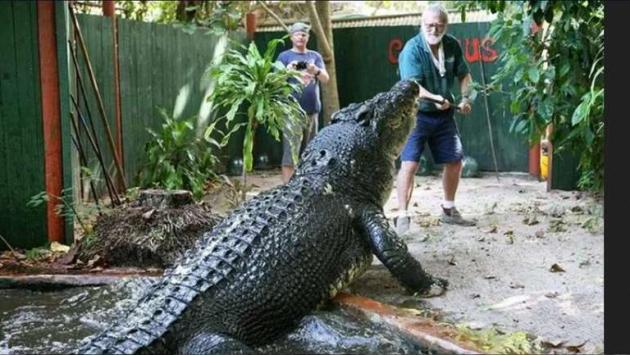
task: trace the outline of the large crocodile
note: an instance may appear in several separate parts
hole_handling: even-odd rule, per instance
[[[79,349],[79,353],[174,353],[204,353],[222,351],[248,350],[271,341],[291,329],[300,319],[364,272],[371,263],[373,253],[410,292],[424,292],[437,285],[445,289],[447,281],[430,276],[408,252],[405,244],[391,228],[383,212],[383,206],[391,191],[394,171],[394,162],[415,122],[415,103],[419,95],[419,87],[412,81],[400,81],[391,89],[363,103],[352,104],[334,114],[330,125],[320,131],[304,151],[294,176],[288,183],[260,194],[236,209],[210,232],[206,233],[181,261],[166,271],[164,276],[130,313],[100,334],[90,339]]]

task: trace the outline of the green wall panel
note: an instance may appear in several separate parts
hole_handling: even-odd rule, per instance
[[[580,176],[578,168],[580,160],[580,156],[576,151],[565,149],[558,152],[553,152],[551,183],[550,185],[551,189],[570,190],[576,190]]]
[[[122,128],[123,132],[123,157],[126,175],[129,186],[137,185],[137,175],[145,162],[144,146],[151,136],[146,129],[160,130],[162,119],[159,113],[159,108],[164,108],[169,115],[179,118],[189,118],[198,115],[208,83],[204,78],[204,74],[213,57],[214,49],[218,41],[218,36],[207,34],[207,30],[200,30],[190,33],[173,26],[119,19],[118,24]],[[99,16],[87,15],[79,15],[79,21],[82,28],[105,108],[112,134],[115,127],[115,110],[111,19]],[[81,63],[83,79],[88,93],[88,103],[94,125],[95,125],[100,146],[110,173],[115,171],[112,156],[98,112],[98,106],[89,83],[85,63]],[[96,169],[98,163],[94,154],[90,154],[90,167]],[[237,41],[242,40],[243,34],[237,34],[232,37]],[[100,183],[101,193],[105,193],[104,184]]]
[[[125,20],[119,20],[122,111],[124,156],[127,178],[131,185],[135,184],[137,175],[145,161],[144,146],[150,138],[147,128],[159,130],[163,119],[159,114],[158,108],[164,108],[168,114],[181,118],[189,118],[198,115],[206,89],[203,78],[204,73],[211,60],[218,38],[201,30],[189,34],[176,27],[157,24],[151,24]]]
[[[46,243],[46,210],[44,205],[37,208],[26,207],[27,203],[31,197],[45,190],[44,179],[44,163],[43,136],[41,116],[41,95],[39,71],[39,58],[37,40],[37,15],[35,2],[10,1],[0,3],[0,45],[3,49],[0,54],[0,233],[15,247],[31,248]],[[0,249],[6,249],[5,243],[0,243]]]
[[[72,117],[71,113],[70,88],[71,84],[70,79],[71,60],[69,55],[69,49],[67,45],[70,32],[70,21],[68,9],[65,2],[55,2],[55,24],[57,47],[57,57],[59,78],[60,112],[62,144],[63,180],[63,189],[67,191],[66,196],[73,203],[74,194],[70,192],[73,186],[72,177],[72,161],[71,121]],[[67,216],[65,220],[65,243],[68,244],[72,243],[74,239],[74,230],[73,221],[71,216]]]

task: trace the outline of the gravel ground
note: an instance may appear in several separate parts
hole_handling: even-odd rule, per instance
[[[545,182],[539,182],[526,174],[509,173],[500,175],[499,180],[492,173],[480,178],[461,179],[457,197],[457,206],[464,216],[477,219],[477,227],[450,226],[439,222],[440,203],[442,198],[441,178],[435,176],[417,177],[410,211],[414,214],[410,230],[403,235],[411,252],[429,272],[450,281],[449,291],[439,297],[420,299],[406,295],[379,261],[375,259],[373,267],[351,286],[352,292],[394,305],[429,309],[447,323],[466,325],[473,329],[493,328],[505,332],[523,331],[557,347],[556,352],[602,353],[604,332],[603,319],[604,305],[603,292],[604,276],[603,253],[604,241],[603,218],[603,201],[577,191],[545,191]],[[271,173],[249,177],[254,185],[253,194],[281,183],[280,175]],[[396,195],[393,191],[385,207],[386,216],[393,217],[396,212]]]

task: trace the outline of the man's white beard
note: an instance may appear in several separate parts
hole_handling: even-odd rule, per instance
[[[436,45],[440,43],[445,33],[444,32],[441,34],[437,36],[427,33],[427,31],[422,26],[422,30],[424,37],[430,45]]]

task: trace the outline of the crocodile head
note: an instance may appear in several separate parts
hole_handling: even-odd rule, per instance
[[[353,120],[362,126],[368,127],[377,137],[376,145],[394,160],[400,153],[408,136],[415,124],[416,101],[419,95],[419,86],[415,81],[404,80],[396,83],[389,91],[381,93],[371,99],[359,104],[352,104],[332,115],[331,123],[346,120]]]
[[[294,176],[298,179],[312,179],[312,183],[320,187],[329,186],[328,190],[349,192],[363,196],[377,203],[383,204],[391,191],[395,169],[394,163],[415,123],[416,102],[419,95],[419,86],[416,82],[404,80],[397,83],[388,91],[380,93],[366,101],[349,105],[332,115],[331,124],[320,131],[304,150]]]

